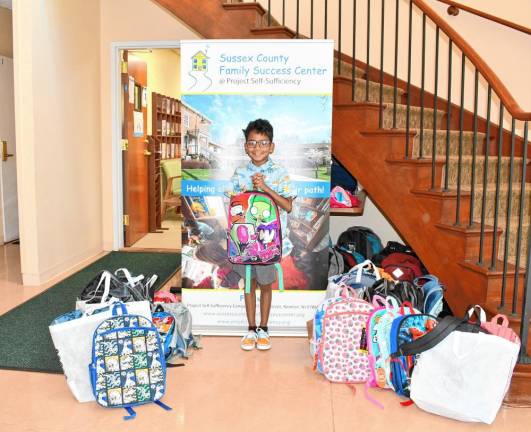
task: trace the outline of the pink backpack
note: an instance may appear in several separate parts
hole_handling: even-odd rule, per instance
[[[498,314],[489,321],[486,320],[486,314],[482,307],[476,304],[470,307],[465,316],[470,320],[476,311],[476,317],[479,317],[481,327],[489,333],[503,338],[511,342],[520,344],[520,340],[518,336],[509,326],[509,322],[506,316],[502,314]],[[498,324],[500,317],[502,320],[502,325]]]
[[[321,369],[328,380],[341,383],[359,383],[367,381],[370,375],[367,346],[366,321],[375,306],[363,300],[344,295],[342,299],[329,305],[326,310],[322,323],[322,333],[317,353]]]
[[[506,316],[502,314],[498,314],[492,318],[491,321],[486,321],[481,323],[481,327],[488,331],[491,334],[501,337],[514,343],[520,343],[519,337],[509,326],[509,322]],[[498,322],[501,317],[502,321],[501,326]]]

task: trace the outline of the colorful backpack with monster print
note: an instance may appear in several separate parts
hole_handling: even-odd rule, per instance
[[[90,376],[93,391],[97,402],[104,407],[124,407],[129,414],[123,418],[128,421],[136,416],[133,406],[154,402],[165,410],[172,410],[160,401],[165,391],[166,366],[163,349],[158,331],[150,320],[142,316],[128,314],[125,303],[115,303],[112,312],[112,317],[105,320],[96,328],[93,339],[92,362],[89,366]]]
[[[228,225],[228,239],[227,248],[229,261],[234,264],[246,265],[245,291],[250,293],[251,265],[269,265],[274,264],[279,274],[279,290],[283,290],[283,276],[280,261],[282,257],[282,241],[280,217],[279,209],[272,197],[264,192],[256,191],[249,191],[232,196],[229,204]]]

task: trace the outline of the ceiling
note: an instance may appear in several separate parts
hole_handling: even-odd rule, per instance
[[[0,0],[0,7],[2,7],[12,9],[12,0]]]

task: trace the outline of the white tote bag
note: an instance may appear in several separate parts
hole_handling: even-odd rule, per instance
[[[495,418],[510,384],[513,370],[516,363],[520,345],[497,336],[483,333],[470,333],[454,331],[433,348],[421,353],[413,370],[410,389],[410,398],[423,410],[458,420],[491,424]]]
[[[68,385],[74,396],[80,402],[86,402],[94,400],[89,374],[88,367],[92,360],[92,351],[93,335],[97,326],[106,319],[112,316],[112,309],[93,315],[85,315],[77,319],[53,325],[49,327],[50,333],[55,347],[58,353]],[[151,319],[151,311],[149,301],[143,301],[139,302],[130,302],[125,305],[129,314],[136,314]]]

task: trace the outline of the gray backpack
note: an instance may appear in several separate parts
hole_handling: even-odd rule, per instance
[[[188,348],[201,349],[199,337],[192,335],[192,316],[188,308],[183,303],[160,303],[155,303],[154,308],[162,308],[163,311],[171,314],[175,320],[175,330],[170,344],[177,358],[188,358],[189,355]],[[169,360],[170,364],[172,359],[168,359]]]
[[[334,276],[345,273],[344,259],[340,252],[333,247],[329,247],[329,268],[328,275],[329,277]]]

